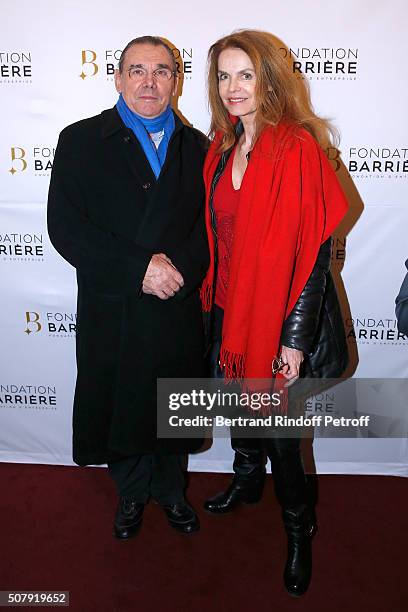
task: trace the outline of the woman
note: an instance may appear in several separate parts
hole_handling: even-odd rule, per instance
[[[206,224],[211,253],[211,262],[201,293],[204,311],[209,312],[212,328],[212,364],[215,374],[231,378],[270,378],[280,356],[279,375],[293,382],[301,375],[324,377],[339,376],[345,369],[347,358],[344,330],[337,298],[330,274],[331,234],[346,212],[347,204],[336,178],[319,144],[327,144],[330,129],[327,123],[315,115],[270,34],[244,29],[218,40],[209,51],[209,99],[212,116],[211,133],[213,138],[204,169],[207,192]],[[305,476],[301,459],[299,438],[241,439],[237,430],[231,431],[235,474],[230,488],[205,502],[205,510],[215,513],[229,512],[240,502],[257,502],[261,497],[265,476],[264,449],[271,461],[275,488],[288,538],[288,556],[284,573],[285,586],[290,594],[299,596],[307,590],[311,576],[311,537],[316,528],[313,509],[308,503]]]

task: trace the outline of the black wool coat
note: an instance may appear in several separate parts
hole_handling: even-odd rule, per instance
[[[54,160],[48,200],[48,231],[54,247],[77,270],[78,292],[77,321],[77,375],[73,419],[73,460],[80,465],[104,463],[126,455],[156,452],[184,452],[198,449],[202,440],[158,440],[156,432],[156,378],[161,377],[196,377],[204,375],[202,318],[198,289],[209,262],[204,220],[204,187],[202,175],[206,141],[201,133],[185,125],[175,116],[176,127],[169,144],[165,162],[157,181],[138,141],[114,108],[67,127],[61,132]],[[142,281],[152,255],[161,252],[167,254],[184,277],[185,286],[172,298],[164,300],[141,292]]]

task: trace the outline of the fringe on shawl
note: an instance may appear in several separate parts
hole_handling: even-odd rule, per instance
[[[203,312],[210,312],[212,307],[213,299],[213,287],[212,283],[208,282],[207,277],[203,282],[203,283],[200,289],[200,297],[202,305]]]
[[[221,347],[220,358],[220,366],[224,373],[224,380],[227,385],[233,382],[238,382],[241,386],[243,392],[251,394],[263,392],[271,395],[277,393],[281,396],[279,405],[263,405],[255,412],[263,417],[269,416],[273,414],[288,415],[288,389],[286,386],[287,380],[281,374],[273,378],[272,387],[265,388],[263,383],[264,379],[249,379],[245,378],[245,355],[235,353]],[[254,416],[254,410],[248,405],[248,411]]]
[[[244,378],[245,370],[245,357],[244,355],[232,352],[222,347],[221,346],[220,359],[220,366],[224,373],[226,381],[241,380]]]

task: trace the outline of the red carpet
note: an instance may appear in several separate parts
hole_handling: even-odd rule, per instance
[[[407,480],[394,477],[352,476],[323,476],[319,477],[318,533],[314,541],[314,572],[311,587],[302,599],[293,599],[285,593],[281,577],[286,543],[269,476],[262,503],[254,506],[243,506],[231,515],[214,517],[201,510],[202,500],[227,485],[230,475],[190,474],[189,499],[199,512],[202,528],[198,534],[186,537],[171,530],[160,507],[152,503],[146,508],[143,527],[138,536],[126,542],[116,541],[111,535],[111,525],[116,503],[114,490],[105,469],[8,464],[0,464],[2,491],[0,506],[1,533],[0,590],[70,590],[71,605],[68,610],[78,612],[215,612],[250,611],[258,612],[296,610],[317,612],[321,610],[338,611],[406,612],[408,608],[407,550],[408,546],[407,511]]]

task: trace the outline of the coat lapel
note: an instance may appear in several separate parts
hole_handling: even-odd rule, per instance
[[[176,115],[175,118],[176,122],[174,132],[169,142],[166,158],[157,181],[151,191],[151,196],[142,221],[137,234],[137,240],[143,241],[147,235],[152,242],[159,240],[163,232],[163,228],[167,226],[171,219],[174,213],[174,206],[177,206],[179,198],[174,198],[174,194],[178,192],[179,185],[178,181],[180,173],[177,170],[178,165],[181,164],[180,151],[180,144],[181,132],[183,125]],[[172,173],[171,180],[168,180],[167,174],[171,170]]]
[[[179,118],[175,115],[175,130],[170,140],[165,161],[160,174],[157,179],[139,142],[132,131],[124,125],[115,107],[102,113],[102,138],[111,138],[115,143],[115,148],[132,177],[142,188],[146,196],[143,200],[144,211],[134,239],[138,244],[145,245],[155,244],[160,238],[163,232],[163,227],[167,226],[174,212],[174,200],[173,195],[178,188],[178,181],[179,171],[175,172],[170,181],[165,177],[169,171],[173,172],[174,166],[182,161],[176,157],[180,155],[180,141],[183,124]]]
[[[153,185],[156,181],[155,176],[140,144],[131,129],[127,128],[123,123],[115,107],[102,113],[102,138],[115,138],[116,149],[130,171],[139,184],[143,185],[148,184]]]

